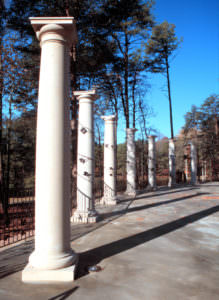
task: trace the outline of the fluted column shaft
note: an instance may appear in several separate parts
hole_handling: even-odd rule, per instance
[[[188,180],[188,159],[186,156],[185,161],[185,171],[186,183]]]
[[[136,167],[135,148],[135,135],[136,129],[134,128],[129,128],[127,129],[126,129],[127,149],[127,160],[126,165],[127,179],[127,183],[126,194],[135,196],[136,194]]]
[[[104,140],[104,195],[101,201],[102,204],[107,205],[114,205],[117,203],[116,192],[116,152],[115,154],[116,146],[116,118],[115,114],[110,116],[102,116],[101,118],[105,121]]]
[[[95,98],[95,90],[89,91],[83,91],[73,92],[79,101],[79,107],[78,130],[78,142],[77,165],[77,208],[73,215],[71,220],[74,222],[85,223],[91,223],[96,222],[97,218],[97,213],[95,210],[93,190],[94,176],[94,140],[93,109],[93,105]]]
[[[208,180],[207,179],[207,163],[208,162],[204,161],[204,181]]]
[[[156,189],[157,185],[156,184],[156,157],[155,140],[156,136],[152,135],[153,136],[149,136],[148,141],[148,189]]]
[[[191,184],[196,184],[197,182],[197,156],[196,147],[193,142],[190,142],[191,150]]]
[[[173,187],[176,183],[176,170],[175,153],[175,146],[174,141],[173,139],[169,139],[169,180],[168,185],[169,187]]]
[[[36,190],[35,209],[35,249],[29,259],[29,263],[22,273],[22,280],[26,282],[54,281],[71,281],[74,279],[73,274],[74,265],[76,261],[76,256],[70,247],[70,123],[69,116],[70,112],[69,89],[69,53],[70,47],[76,38],[76,31],[73,18],[64,18],[31,18],[31,22],[33,26],[41,45],[41,57],[37,123],[36,169],[36,181],[35,186]],[[59,272],[60,278],[56,279]]]

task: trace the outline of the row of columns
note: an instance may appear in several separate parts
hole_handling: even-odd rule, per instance
[[[94,140],[93,117],[93,103],[96,97],[95,91],[82,91],[73,93],[77,96],[79,103],[79,114],[78,137],[78,158],[77,162],[78,166],[77,183],[77,208],[72,217],[72,222],[80,223],[87,223],[96,222],[98,216],[94,206],[93,186],[94,178]],[[99,204],[108,205],[117,205],[116,186],[116,118],[115,114],[110,116],[102,116],[101,118],[105,121],[104,140],[104,194]],[[135,140],[135,135],[136,129],[128,128],[126,129],[127,145],[127,160],[126,164],[127,172],[127,186],[125,194],[135,196],[136,194],[136,189]],[[156,181],[156,163],[155,134],[148,137],[148,190],[156,190],[157,186]],[[169,179],[168,186],[171,187],[175,186],[176,182],[175,161],[175,148],[174,139],[169,139]],[[191,142],[191,175],[192,173],[191,183],[196,185],[196,152],[194,144]]]
[[[71,221],[77,223],[93,223],[97,221],[98,215],[95,209],[94,202],[93,188],[94,180],[94,137],[93,114],[93,104],[96,97],[96,93],[95,89],[90,91],[84,91],[74,92],[79,102],[78,134],[77,172],[77,208],[72,217],[71,216]],[[110,116],[104,116],[100,117],[105,121],[104,148],[104,195],[102,198],[100,203],[104,205],[116,205],[117,201],[116,192],[116,156],[115,152],[116,146],[116,118],[115,114]]]
[[[155,140],[156,136],[149,136],[148,141],[148,190],[152,190],[156,189],[156,163],[155,144]],[[175,147],[174,140],[170,138],[169,143],[169,177],[168,186],[170,187],[174,187],[176,183],[176,172],[175,151]],[[196,148],[193,142],[190,142],[191,150],[191,184],[195,185],[197,182],[197,157]],[[188,162],[186,159],[186,170],[188,170]],[[205,169],[206,171],[206,166]]]
[[[77,42],[77,37],[74,17],[42,17],[38,18],[29,18],[41,45],[41,58],[39,88],[37,126],[36,169],[35,226],[35,248],[29,259],[28,264],[22,272],[22,281],[27,282],[48,282],[73,281],[78,258],[77,254],[70,247],[70,130],[69,71],[69,53],[71,46]],[[96,222],[98,216],[94,206],[93,184],[94,180],[94,140],[93,105],[96,95],[95,90],[74,92],[79,102],[78,138],[77,179],[77,208],[72,217],[72,222]],[[116,140],[116,116],[104,116],[105,126],[104,151],[104,195],[101,203],[107,205],[113,205],[117,204],[116,189],[116,160],[115,156]],[[127,129],[127,194],[136,195],[136,188],[135,177],[136,173],[135,162],[135,145],[134,138],[136,129]],[[155,150],[155,136],[150,136],[149,141],[149,185],[152,189],[156,188],[156,182],[155,171],[156,167]],[[173,147],[169,155],[173,157]]]

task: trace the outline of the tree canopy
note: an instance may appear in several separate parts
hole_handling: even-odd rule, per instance
[[[150,86],[146,81],[146,75],[148,71],[154,71],[155,67],[162,69],[161,53],[156,52],[145,55],[147,45],[151,46],[151,38],[156,35],[159,25],[155,24],[153,12],[153,1],[129,0],[107,0],[103,1],[85,0],[68,0],[64,1],[58,0],[38,0],[34,1],[22,0],[11,0],[6,7],[0,1],[2,9],[1,30],[1,55],[0,92],[2,96],[4,117],[2,122],[4,145],[8,150],[4,152],[4,163],[5,171],[8,155],[11,159],[11,169],[17,169],[14,149],[20,149],[17,143],[23,142],[23,147],[20,153],[28,152],[33,157],[32,146],[35,142],[35,123],[37,100],[40,52],[40,47],[28,17],[39,16],[74,16],[77,22],[78,44],[70,50],[71,60],[71,90],[86,90],[98,85],[100,97],[95,103],[95,115],[110,113],[116,113],[120,122],[125,120],[126,128],[140,126],[142,137],[146,138],[150,130],[148,120],[151,114],[151,108],[145,100],[145,94]],[[72,92],[71,99],[72,149],[77,147],[77,118],[78,108],[76,100]],[[23,166],[23,170],[27,170],[23,165],[30,165],[33,172],[32,164],[19,156],[19,161]],[[30,127],[30,131],[22,133],[21,127],[26,125]],[[171,40],[172,29],[167,33],[166,40]],[[76,152],[72,153],[73,166],[76,159]],[[25,176],[29,176],[27,171],[24,171]],[[14,172],[9,170],[10,175]],[[26,121],[30,117],[30,122]]]
[[[213,94],[206,99],[200,107],[192,106],[191,111],[185,115],[185,123],[184,130],[187,140],[192,139],[196,142],[200,150],[200,156],[203,161],[210,161],[213,169],[213,174],[215,179],[219,179],[219,155],[218,151],[219,147],[219,95]]]

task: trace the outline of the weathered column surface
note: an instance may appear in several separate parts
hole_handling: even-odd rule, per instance
[[[204,181],[208,180],[207,179],[207,161],[204,161]]]
[[[72,17],[42,17],[38,18],[30,18],[33,27],[41,44],[41,58],[38,105],[37,130],[36,164],[35,203],[35,251],[30,255],[28,264],[22,272],[22,280],[25,282],[33,282],[74,281],[74,273],[77,257],[70,247],[70,129],[69,110],[70,106],[69,99],[69,81],[68,77],[69,71],[69,49],[72,44],[76,42],[76,33],[75,22]]]
[[[171,187],[175,186],[176,184],[176,170],[175,153],[175,146],[174,141],[173,139],[169,139],[169,177],[168,186]]]
[[[204,182],[204,163],[202,160],[201,167],[201,181]]]
[[[154,135],[150,135],[148,139],[148,189],[151,190],[155,190],[157,186],[156,183],[156,155],[155,140],[156,136]]]
[[[136,167],[135,148],[135,132],[138,131],[134,128],[130,128],[126,129],[127,149],[127,160],[126,164],[127,180],[127,186],[125,194],[130,195],[136,196]]]
[[[104,195],[102,199],[101,200],[101,204],[108,205],[114,205],[117,203],[116,190],[116,152],[115,154],[116,146],[116,115],[112,115],[110,116],[104,116],[100,117],[105,121],[104,143]]]
[[[193,142],[190,142],[191,150],[191,184],[194,184],[194,186],[197,182],[197,157],[196,148]]]
[[[188,182],[188,161],[187,154],[185,160],[184,158],[185,166],[185,174],[186,182]]]
[[[79,101],[79,107],[78,130],[78,142],[77,165],[77,208],[72,217],[72,222],[83,223],[92,223],[96,222],[97,218],[97,212],[95,211],[93,190],[94,176],[94,136],[93,113],[93,104],[96,97],[96,90],[92,90],[88,91],[78,91],[73,93]]]

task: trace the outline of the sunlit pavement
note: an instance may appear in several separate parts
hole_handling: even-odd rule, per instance
[[[33,248],[33,242],[29,241],[0,251],[0,299],[33,299],[118,299],[159,299],[163,300],[194,299],[218,299],[219,291],[219,183],[207,183],[202,185],[179,187],[174,189],[162,188],[155,192],[137,194],[136,199],[121,197],[121,203],[116,207],[97,208],[102,218],[98,224],[72,225],[72,248],[79,253],[79,262],[76,280],[72,284],[34,285],[28,285],[21,282],[21,273]],[[89,266],[98,266],[98,272],[89,272]]]

